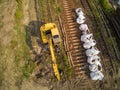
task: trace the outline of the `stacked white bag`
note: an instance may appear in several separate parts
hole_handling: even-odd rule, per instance
[[[77,8],[75,11],[78,17],[77,17],[76,21],[79,25],[80,24],[79,28],[82,32],[81,41],[84,42],[83,46],[86,50],[86,53],[85,51],[87,58],[88,56],[87,61],[89,64],[89,70],[91,71],[90,76],[92,80],[101,80],[105,77],[104,76],[102,73],[102,66],[100,62],[101,61],[99,56],[97,55],[101,52],[95,47],[96,43],[96,42],[93,38],[93,34],[91,33],[90,35],[89,30],[87,24],[84,24],[85,20],[85,17],[83,12],[81,8]]]

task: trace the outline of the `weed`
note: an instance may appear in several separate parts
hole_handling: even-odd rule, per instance
[[[63,12],[62,6],[61,8],[58,4],[56,7],[56,13],[58,13],[58,15],[61,14],[62,10]]]
[[[23,17],[22,2],[22,0],[16,0],[17,2],[17,8],[15,14],[15,20],[17,24],[19,23],[20,25],[20,21]]]
[[[2,86],[4,79],[5,79],[4,74],[7,68],[7,66],[5,62],[1,62],[3,63],[0,63],[0,86]]]
[[[30,74],[31,74],[35,66],[34,63],[33,63],[29,61],[30,57],[29,48],[26,43],[26,36],[28,40],[28,38],[29,38],[26,33],[24,29],[22,32],[21,27],[25,27],[21,24],[21,20],[22,20],[24,16],[23,16],[22,1],[23,0],[16,0],[17,2],[17,8],[15,14],[15,18],[16,26],[15,24],[14,28],[16,31],[16,37],[15,41],[14,38],[11,42],[11,46],[14,48],[16,48],[15,51],[16,52],[15,55],[15,63],[17,67],[22,73],[20,80],[21,82],[24,78],[28,79],[30,78]]]
[[[3,27],[3,23],[1,21],[0,26],[0,28]]]
[[[44,0],[38,0],[38,4],[39,6],[38,11],[39,9],[38,13],[39,11],[39,18],[41,21],[45,21],[44,20],[45,16],[44,18],[45,14],[45,10],[47,9],[46,6],[47,6],[45,2],[47,1]]]
[[[12,39],[14,40],[11,40],[10,44],[11,42],[11,48],[14,49],[15,49],[15,48],[18,44],[16,40]]]
[[[23,71],[21,78],[23,78],[30,79],[30,75],[34,69],[35,68],[35,64],[32,62],[27,62],[29,61],[25,62],[24,66],[22,68],[22,73]]]
[[[63,70],[64,73],[68,79],[71,79],[72,75],[73,74],[72,69],[69,62],[67,55],[66,55],[64,47],[61,45],[61,54],[62,52],[61,59],[61,63],[58,64],[60,64],[59,67],[60,65],[62,69],[60,70]]]
[[[103,8],[105,11],[105,12],[110,13],[111,13],[115,12],[114,8],[109,4],[108,0],[98,0],[101,4]]]
[[[100,32],[95,32],[97,33],[94,33],[95,38],[99,39],[100,37]]]

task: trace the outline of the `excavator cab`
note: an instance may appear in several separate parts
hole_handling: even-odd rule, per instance
[[[52,39],[54,45],[59,45],[61,41],[60,35],[57,27],[54,23],[46,23],[48,24],[44,24],[43,27],[42,25],[40,29],[43,43],[48,43],[48,41],[47,36],[50,35],[51,35]]]
[[[56,27],[52,29],[51,30],[53,42],[54,45],[59,45],[61,41],[61,40],[57,27]]]

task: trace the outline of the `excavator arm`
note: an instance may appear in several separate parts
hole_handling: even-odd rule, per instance
[[[60,75],[58,69],[58,65],[57,67],[55,55],[52,42],[52,38],[50,37],[48,41],[48,44],[50,49],[52,60],[53,64],[52,64],[55,75],[56,76],[59,81],[60,79]]]

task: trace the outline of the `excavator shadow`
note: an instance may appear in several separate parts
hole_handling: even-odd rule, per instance
[[[40,28],[42,24],[43,26],[44,22],[38,21],[33,21],[29,22],[29,23],[26,27],[25,25],[26,38],[26,42],[30,49],[33,53],[36,53],[34,49],[33,42],[33,37],[35,41],[35,43],[36,41],[39,46],[44,46],[42,45],[42,41],[40,37],[41,37],[40,34]]]

